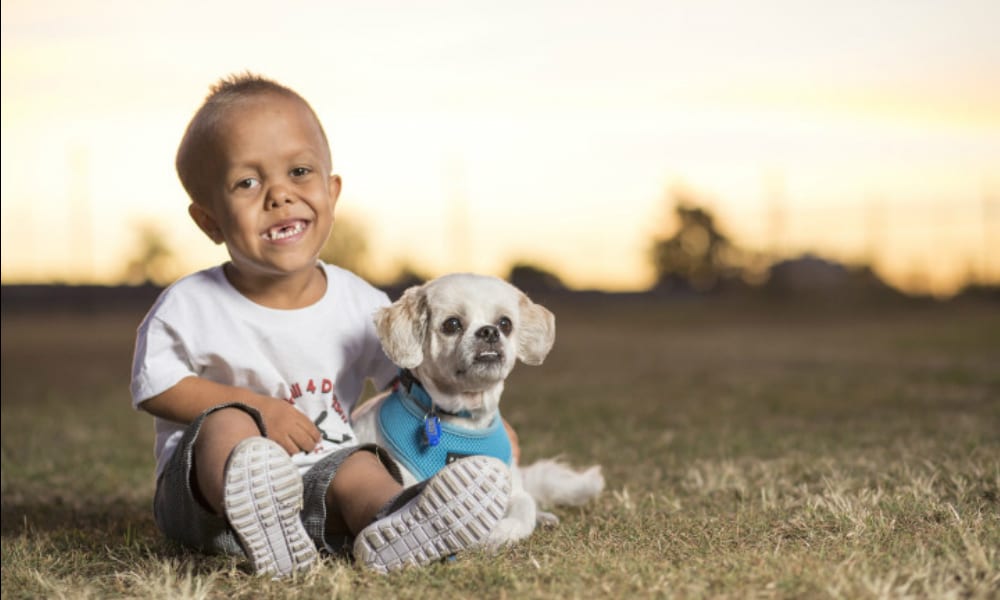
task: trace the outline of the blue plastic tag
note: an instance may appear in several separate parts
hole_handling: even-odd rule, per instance
[[[424,418],[424,435],[426,444],[433,447],[439,444],[441,435],[440,419],[436,415],[430,415]]]

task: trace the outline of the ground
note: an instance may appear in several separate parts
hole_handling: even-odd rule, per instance
[[[524,460],[558,455],[576,465],[602,464],[608,485],[602,497],[584,508],[556,509],[562,523],[494,556],[479,554],[386,578],[362,572],[345,561],[330,560],[295,582],[272,582],[248,576],[238,558],[199,556],[164,541],[152,523],[152,419],[129,405],[128,380],[132,339],[143,310],[125,307],[75,314],[70,312],[4,311],[2,333],[2,597],[278,598],[283,597],[628,597],[1000,597],[1000,312],[995,304],[897,303],[875,307],[814,303],[555,296],[539,299],[557,315],[557,344],[544,366],[517,366],[500,407],[520,434]]]

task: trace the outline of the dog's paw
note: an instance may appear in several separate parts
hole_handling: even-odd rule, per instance
[[[558,517],[554,514],[549,512],[539,510],[536,515],[536,525],[544,527],[553,527],[558,525],[560,521]]]
[[[488,539],[487,543],[487,547],[496,550],[530,536],[534,528],[533,524],[527,526],[518,519],[508,518],[504,518],[495,526]]]

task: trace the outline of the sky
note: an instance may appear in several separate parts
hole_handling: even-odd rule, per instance
[[[363,224],[369,239],[369,272],[385,278],[405,263],[430,276],[460,269],[503,275],[513,261],[528,261],[557,272],[571,287],[643,290],[653,279],[647,254],[652,240],[671,231],[671,195],[682,189],[700,199],[738,245],[791,257],[810,250],[846,262],[872,260],[881,276],[906,290],[949,294],[971,279],[1000,282],[1000,3],[994,1],[842,0],[527,2],[330,0],[236,1],[5,0],[2,5],[2,239],[2,282],[118,282],[148,227],[160,229],[176,254],[178,275],[216,264],[227,257],[191,224],[172,160],[186,123],[216,79],[249,69],[289,85],[308,99],[324,123],[344,186],[338,209],[342,220]]]

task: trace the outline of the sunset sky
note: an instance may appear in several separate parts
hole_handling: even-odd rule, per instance
[[[669,229],[668,192],[682,187],[701,197],[738,244],[793,255],[810,249],[847,262],[871,257],[888,281],[915,291],[952,292],[968,277],[1000,282],[1000,1],[889,0],[522,2],[430,1],[210,1],[3,0],[2,16],[2,281],[118,282],[145,226],[159,227],[177,254],[179,275],[226,259],[187,219],[185,196],[173,170],[173,157],[184,127],[215,79],[249,69],[290,85],[309,100],[325,124],[344,189],[338,209],[369,233],[372,272],[384,277],[406,261],[430,276],[461,269],[502,274],[514,259],[548,266],[573,286],[639,290],[652,282],[646,252],[653,237]]]

